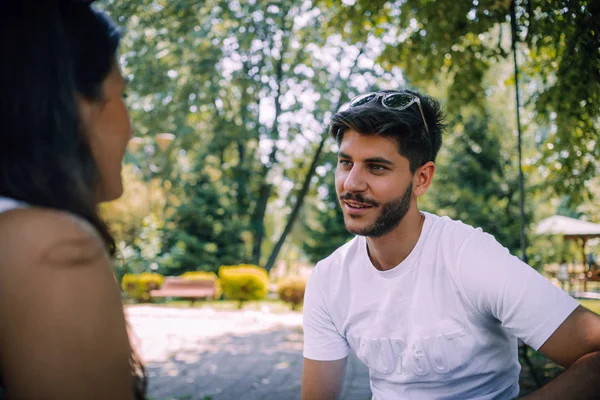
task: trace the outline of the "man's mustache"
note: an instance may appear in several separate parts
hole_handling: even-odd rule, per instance
[[[359,202],[369,206],[378,207],[379,205],[377,202],[371,199],[368,199],[364,197],[360,194],[355,194],[348,192],[345,193],[339,196],[339,199],[343,201],[343,200]]]

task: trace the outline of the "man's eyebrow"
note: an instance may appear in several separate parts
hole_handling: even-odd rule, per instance
[[[396,165],[393,162],[386,159],[382,157],[372,157],[367,159],[366,158],[365,162],[370,163],[375,163],[388,165],[392,166]],[[345,153],[340,151],[338,154],[339,159],[340,158],[352,160],[351,156]]]
[[[382,157],[372,157],[374,158],[369,158],[365,160],[365,162],[376,163],[380,164],[384,164],[393,166],[394,164],[393,162],[386,159]]]

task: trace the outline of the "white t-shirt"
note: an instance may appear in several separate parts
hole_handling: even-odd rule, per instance
[[[0,196],[0,213],[6,212],[14,209],[19,208],[25,207],[28,206],[24,203],[7,197]]]
[[[375,400],[402,399],[508,399],[518,396],[520,366],[518,361],[517,337],[537,350],[579,304],[575,300],[550,283],[532,268],[513,256],[490,235],[461,222],[423,212],[425,219],[421,235],[414,249],[402,263],[389,271],[379,271],[372,264],[367,254],[365,238],[358,236],[316,265],[307,285],[304,306],[304,357],[314,360],[335,360],[345,358],[352,349],[369,368],[372,394]]]

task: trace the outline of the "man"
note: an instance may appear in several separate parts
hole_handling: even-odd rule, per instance
[[[587,259],[588,269],[589,271],[593,271],[597,268],[597,264],[593,253],[590,252],[588,255]]]
[[[519,369],[516,340],[520,339],[568,369],[556,379],[529,397],[533,399],[600,398],[600,317],[586,309],[506,250],[490,235],[460,222],[419,211],[416,200],[428,190],[434,176],[436,155],[440,147],[443,127],[441,108],[435,100],[411,91],[385,91],[360,96],[352,101],[349,108],[333,116],[330,131],[339,144],[339,158],[336,173],[336,187],[347,230],[358,236],[317,264],[307,286],[304,309],[304,367],[302,381],[302,400],[336,399],[340,396],[347,356],[351,349],[369,368],[373,399],[510,399],[519,395]]]

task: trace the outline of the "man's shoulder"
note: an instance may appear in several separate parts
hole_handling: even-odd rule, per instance
[[[426,217],[432,220],[431,226],[432,228],[432,234],[443,239],[454,239],[463,240],[474,234],[483,233],[482,229],[478,227],[474,227],[460,220],[449,217],[425,212]]]
[[[466,244],[491,236],[483,231],[480,227],[475,227],[457,219],[453,219],[447,216],[442,216],[426,213],[426,216],[432,220],[431,227],[428,234],[427,242],[445,253],[447,257],[455,259],[458,253],[462,252]]]
[[[356,236],[346,243],[338,248],[328,256],[317,263],[316,268],[322,273],[340,271],[349,263],[355,260],[358,253],[361,240],[360,236]]]

